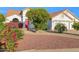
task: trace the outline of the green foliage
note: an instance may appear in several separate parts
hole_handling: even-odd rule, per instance
[[[7,49],[7,50],[12,51],[14,51],[15,42],[14,41],[10,39],[10,40],[7,41],[7,47],[6,45]]]
[[[7,48],[6,49],[10,51],[14,51],[15,49],[16,44],[17,40],[22,39],[23,34],[21,30],[17,29],[15,29],[11,28],[4,24],[2,23],[5,21],[5,17],[1,14],[0,15],[0,47],[2,47],[3,44],[6,44],[3,46]],[[15,17],[14,21],[16,22],[17,20]],[[0,49],[1,49],[1,48],[0,48]]]
[[[63,25],[65,24],[58,23],[57,25],[56,23],[55,30],[55,31],[59,33],[63,33],[66,29],[67,28]]]
[[[2,22],[6,21],[5,20],[5,18],[3,14],[0,14],[0,31],[4,29],[5,27],[5,26]]]
[[[14,32],[16,32],[17,38],[18,40],[23,38],[23,34],[24,35],[21,29],[20,31],[18,28],[13,29]]]
[[[76,23],[76,21],[72,26],[75,30],[79,30],[79,22]]]
[[[0,23],[4,22],[5,20],[5,18],[3,14],[0,14]]]
[[[2,23],[0,23],[0,30],[1,32],[4,28],[5,30],[5,25]]]
[[[9,28],[11,27],[6,26],[5,29],[0,32],[0,42],[3,42],[5,39],[5,43],[8,43],[6,45],[6,49],[9,51],[14,51],[15,49],[16,44],[17,40],[22,39],[23,35],[21,34],[23,34],[21,30],[17,29]]]
[[[32,21],[33,24],[36,30],[43,30],[47,29],[47,22],[50,18],[49,14],[46,9],[40,8],[34,8],[30,10],[29,10],[26,15],[29,19],[31,21]]]

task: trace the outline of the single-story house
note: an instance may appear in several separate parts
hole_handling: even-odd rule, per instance
[[[54,31],[54,29],[57,23],[61,23],[64,24],[68,31],[69,30],[73,30],[72,26],[74,22],[75,20],[75,22],[79,22],[78,16],[77,18],[72,12],[67,9],[64,10],[51,13],[50,12],[50,16],[53,18],[48,22],[48,29],[52,31]]]
[[[6,19],[5,23],[11,23],[9,22],[13,21],[13,19],[17,18],[19,22],[19,23],[23,23],[23,27],[25,27],[25,22],[27,22],[28,18],[27,16],[26,18],[26,14],[29,9],[30,11],[30,8],[25,9],[20,11],[21,10],[8,10],[6,15]]]

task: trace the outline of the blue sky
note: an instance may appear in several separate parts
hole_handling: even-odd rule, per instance
[[[66,9],[68,9],[74,14],[78,17],[79,17],[79,7],[43,7],[47,9],[49,13],[58,11]],[[7,12],[7,10],[13,9],[11,10],[22,10],[26,8],[27,7],[0,7],[0,13],[4,14],[5,16]]]

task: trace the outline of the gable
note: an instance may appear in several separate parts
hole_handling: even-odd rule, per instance
[[[58,14],[53,17],[52,15],[52,19],[55,20],[66,20],[67,22],[67,20],[71,21],[75,21],[74,20],[79,22],[78,18],[73,15],[72,13],[67,10],[66,10],[62,11],[62,12]]]
[[[51,21],[56,20],[60,20],[67,21],[71,21],[73,20],[66,15],[64,14],[60,14],[55,17],[51,19],[54,19]]]
[[[73,21],[76,20],[74,21],[78,21],[79,23],[79,18],[77,16],[76,18],[76,14],[75,16],[71,11],[67,10],[63,12],[74,20]]]

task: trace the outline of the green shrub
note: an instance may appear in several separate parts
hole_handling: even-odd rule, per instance
[[[16,32],[17,37],[18,41],[20,39],[22,39],[24,34],[23,34],[22,30],[21,30],[17,28],[13,29],[14,32]]]
[[[2,23],[0,23],[0,31],[2,31],[5,27],[6,26]]]
[[[56,32],[60,33],[64,33],[62,32],[66,31],[66,27],[63,25],[65,24],[59,23],[57,24],[56,24],[55,28],[54,28]]]
[[[5,20],[5,18],[3,14],[0,14],[0,23],[4,22]]]
[[[51,18],[49,14],[46,9],[40,8],[33,8],[27,12],[26,15],[31,22],[32,20],[32,23],[34,26],[36,30],[47,30],[48,19],[49,20]]]
[[[76,23],[76,21],[72,26],[75,30],[79,30],[79,22]]]

